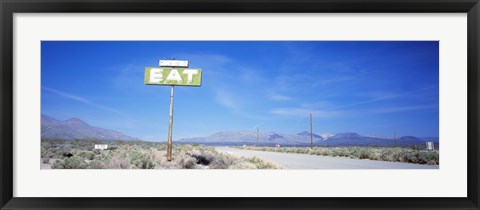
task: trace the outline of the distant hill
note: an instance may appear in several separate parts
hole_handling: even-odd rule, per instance
[[[425,140],[411,136],[400,137],[395,140],[391,139],[375,137],[363,136],[357,133],[348,132],[331,135],[327,135],[324,139],[321,135],[313,134],[313,144],[317,146],[371,146],[390,147],[396,145],[402,147],[408,147],[412,145],[416,145],[423,148],[425,144]],[[210,145],[250,145],[257,144],[256,135],[256,131],[229,131],[225,132],[220,132],[205,137],[187,138],[176,140],[180,143],[196,143]],[[310,145],[310,132],[304,131],[294,135],[284,134],[272,132],[259,132],[258,145],[272,145],[276,144],[287,145],[305,146]]]
[[[375,137],[363,136],[359,134],[350,132],[348,133],[339,133],[332,136],[323,142],[324,145],[331,146],[383,146],[381,147],[395,146],[395,145],[404,147],[414,145],[420,146],[424,146],[425,141],[419,138],[411,136],[406,136],[395,139],[391,139],[381,138]]]
[[[434,142],[435,143],[439,143],[439,137],[418,137],[421,139],[427,142],[428,141]]]
[[[190,143],[197,143],[213,145],[240,145],[247,144],[249,145],[257,143],[257,135],[256,131],[229,131],[225,132],[221,132],[210,135],[205,137],[187,138],[181,139],[177,142]],[[310,135],[295,135],[283,134],[272,132],[259,132],[258,143],[260,145],[272,145],[276,144],[291,145],[295,145],[310,144]],[[316,135],[320,138],[314,138],[314,144],[323,140],[320,136]]]
[[[310,132],[306,131],[303,131],[303,132],[296,134],[302,136],[308,136],[306,137],[310,138]],[[319,135],[312,132],[313,139],[314,138],[324,139],[323,138],[323,137]]]
[[[77,139],[87,139],[110,140],[128,140],[126,141],[137,140],[134,138],[117,131],[109,130],[92,126],[87,124],[80,119],[76,118],[71,118],[64,121],[60,121],[51,117],[42,114],[41,119],[41,135],[42,139],[66,139],[70,140]]]

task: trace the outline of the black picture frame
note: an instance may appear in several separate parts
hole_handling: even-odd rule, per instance
[[[479,70],[479,21],[480,5],[478,0],[336,0],[257,0],[253,1],[239,0],[113,0],[68,1],[64,0],[0,0],[1,18],[1,54],[0,58],[1,70],[1,126],[0,162],[0,203],[1,209],[164,209],[389,209],[479,209],[479,146],[478,142],[479,132]],[[13,103],[13,19],[14,13],[121,13],[201,13],[205,12],[214,13],[284,13],[438,13],[467,13],[468,23],[468,177],[467,198],[315,198],[275,198],[271,197],[259,198],[102,198],[39,198],[13,197],[13,121],[13,111],[15,107]]]

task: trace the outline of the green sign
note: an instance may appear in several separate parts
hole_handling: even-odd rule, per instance
[[[148,85],[164,85],[173,86],[171,85],[178,86],[201,86],[201,80],[202,74],[201,69],[185,68],[176,68],[154,67],[146,67],[145,72],[144,83]]]

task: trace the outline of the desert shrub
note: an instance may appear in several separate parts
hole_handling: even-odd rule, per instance
[[[151,159],[150,155],[142,151],[138,150],[134,150],[129,153],[130,155],[130,161],[135,167],[143,169],[151,169],[155,168],[155,162]]]
[[[411,145],[411,149],[416,150],[418,150],[418,146],[416,145]]]
[[[97,155],[101,154],[101,151],[100,150],[94,150],[91,152],[95,155]]]
[[[186,169],[191,169],[195,168],[197,160],[197,159],[188,155],[183,155],[185,154],[181,155],[180,155],[172,159],[172,160],[177,167],[175,168]]]
[[[306,151],[304,149],[300,148],[296,148],[291,152],[296,153],[305,153]]]
[[[214,169],[226,169],[237,162],[238,158],[236,158],[230,155],[218,154],[214,160],[210,163],[209,168]]]
[[[385,149],[380,152],[380,155],[379,160],[386,161],[395,161],[394,157],[393,156],[393,150],[391,149]]]
[[[421,151],[418,155],[419,163],[426,164],[435,165],[439,164],[439,155],[437,151]]]
[[[353,148],[351,154],[350,152],[350,156],[353,158],[360,159],[369,159],[370,157],[370,153],[366,149],[358,147],[354,147],[356,148]]]
[[[64,158],[53,163],[52,168],[55,169],[83,169],[87,167],[87,164],[81,158],[77,157],[73,156],[75,157],[65,158]]]
[[[41,152],[41,157],[44,158],[53,158],[55,157],[55,153],[53,152],[51,151],[53,150],[47,149],[43,150]]]
[[[42,141],[41,148],[41,162],[46,163],[58,159],[52,165],[52,169],[65,169],[69,168],[82,169],[149,169],[153,168],[160,169],[203,169],[207,168],[212,169],[243,168],[273,168],[278,167],[273,164],[259,159],[243,159],[227,154],[217,152],[214,147],[210,147],[202,145],[188,145],[174,144],[173,148],[172,161],[167,161],[166,156],[167,143],[133,141],[117,142],[93,140],[78,140],[65,141],[60,144],[55,141]],[[112,150],[93,150],[93,145],[96,141],[103,144],[107,143]],[[65,156],[70,154],[74,156],[69,158]],[[285,150],[278,148],[272,148],[276,150]]]
[[[91,151],[88,151],[82,150],[77,152],[76,151],[76,155],[86,160],[93,160],[95,157],[95,153]]]
[[[309,150],[305,153],[307,154],[312,155],[318,155],[319,154],[317,149],[311,149],[313,150]],[[279,150],[275,151],[278,152],[282,152]]]
[[[229,165],[229,169],[257,169],[256,165],[253,164],[253,163],[246,161],[240,161],[242,162],[238,162],[230,166]]]
[[[95,168],[114,169],[130,169],[135,167],[135,166],[131,164],[129,159],[123,158],[118,157],[120,156],[114,156],[110,158],[101,162],[97,160],[92,162],[90,165],[90,168]]]
[[[50,158],[41,158],[43,164],[48,164],[50,160]]]
[[[152,160],[159,163],[160,165],[162,161],[166,161],[166,151],[162,151],[152,148],[150,151]]]
[[[363,149],[359,151],[358,158],[361,159],[369,159],[370,157],[370,153],[366,150]]]
[[[192,154],[188,153],[185,154],[189,156],[190,156],[196,159],[196,163],[198,164],[205,165],[209,165],[216,157],[216,155],[210,152],[204,151],[200,152],[196,152]]]
[[[273,163],[266,161],[263,160],[255,156],[251,158],[245,158],[243,157],[239,159],[232,164],[227,168],[231,169],[277,169],[281,168],[281,167]]]
[[[198,159],[196,159],[192,157],[184,156],[184,157],[180,159],[179,164],[182,167],[180,168],[187,169],[191,169],[195,168],[197,160]]]
[[[311,149],[304,147],[285,147],[281,148],[265,147],[237,147],[235,148],[244,149],[278,152],[293,153],[316,155],[338,157],[346,157],[356,159],[365,159],[386,161],[425,164],[439,165],[439,155],[438,151],[429,151],[421,150],[417,147],[407,148],[393,148],[371,147],[315,147]]]
[[[418,157],[419,153],[415,152],[409,152],[406,154],[406,158],[407,162],[413,163],[417,163],[419,162],[419,158]]]
[[[393,155],[392,153],[393,159],[393,161],[398,162],[403,162],[401,161],[405,158],[403,158],[405,155],[404,151],[399,149],[395,149],[394,151],[393,149]]]
[[[44,144],[41,149],[41,157],[44,158],[62,158],[62,154],[68,153],[70,150],[66,148],[62,147],[59,147],[52,144]]]

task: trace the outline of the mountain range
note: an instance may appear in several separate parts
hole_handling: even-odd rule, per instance
[[[230,131],[226,132],[220,132],[205,137],[185,138],[176,141],[182,143],[194,143],[212,145],[250,145],[254,144],[261,145],[273,145],[277,144],[290,146],[294,145],[305,146],[310,145],[310,132],[306,131],[301,132],[295,135],[275,133],[276,132],[259,132],[257,141],[257,135],[256,131]],[[364,136],[357,133],[349,132],[341,133],[325,135],[320,135],[313,133],[312,143],[316,146],[379,146],[384,147],[395,146],[407,147],[413,145],[423,147],[426,141],[432,141],[438,145],[438,138],[432,138],[424,139],[412,136],[405,136],[395,139]]]
[[[110,140],[122,140],[131,141],[136,139],[117,131],[109,130],[89,125],[83,121],[77,118],[71,118],[67,120],[61,121],[45,115],[41,115],[41,139],[65,139],[69,140],[78,139],[87,139]]]
[[[181,139],[177,142],[195,143],[199,143],[217,145],[228,145],[232,144],[236,145],[247,144],[257,144],[257,135],[256,131],[228,131],[226,132],[221,132],[210,135],[205,137],[187,138]],[[258,136],[259,144],[282,144],[286,145],[289,144],[293,145],[305,143],[307,139],[307,135],[301,133],[297,135],[280,134],[272,132],[259,132]],[[314,142],[319,142],[323,140],[322,136],[314,135]],[[310,134],[308,134],[308,144],[310,141]]]
[[[295,134],[285,134],[274,132],[259,132],[257,141],[257,131],[225,131],[202,137],[186,138],[179,139],[174,141],[180,143],[192,143],[210,145],[250,145],[254,144],[259,145],[271,146],[276,144],[292,146],[306,146],[310,145],[310,132],[305,131]],[[61,121],[45,115],[41,115],[41,135],[42,139],[65,139],[69,140],[78,139],[119,140],[133,141],[137,139],[117,131],[110,130],[92,126],[77,118],[71,118],[67,120]],[[438,137],[425,137],[403,136],[395,139],[391,138],[368,136],[361,135],[353,132],[345,132],[334,134],[318,134],[312,133],[312,143],[316,146],[382,146],[380,147],[398,146],[407,147],[413,145],[424,147],[426,141],[433,141],[438,149]]]

